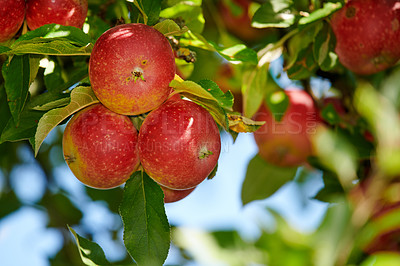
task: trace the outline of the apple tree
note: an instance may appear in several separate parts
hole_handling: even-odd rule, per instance
[[[234,265],[398,265],[400,261],[400,119],[400,69],[397,63],[400,57],[400,1],[396,0],[107,0],[0,0],[0,167],[4,182],[0,191],[0,217],[5,217],[28,204],[45,211],[49,220],[47,226],[59,230],[63,237],[63,247],[57,255],[49,260],[53,265],[163,265],[172,244],[180,248],[182,261]],[[301,185],[314,175],[320,176],[325,186],[311,199],[327,203],[328,208],[323,220],[313,233],[296,232],[275,210],[267,210],[274,216],[275,230],[263,230],[257,239],[250,241],[234,231],[200,233],[169,225],[164,205],[184,199],[202,182],[212,182],[218,171],[218,160],[221,150],[221,134],[229,134],[233,141],[241,134],[253,134],[259,151],[248,165],[241,192],[242,205],[269,198],[289,181]],[[81,183],[85,194],[92,201],[103,201],[121,223],[110,231],[114,239],[123,243],[127,255],[120,262],[110,262],[103,250],[92,238],[92,230],[82,225],[82,212],[71,193],[58,185],[54,168],[65,163]],[[20,151],[26,151],[45,176],[46,188],[38,201],[28,203],[18,197],[12,186],[12,170],[28,161]],[[190,246],[193,239],[200,245],[207,246],[208,253]],[[122,240],[117,234],[123,229]]]

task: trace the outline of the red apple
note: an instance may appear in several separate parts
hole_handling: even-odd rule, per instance
[[[88,9],[88,4],[87,0],[27,0],[27,8],[26,19],[29,29],[33,30],[47,24],[51,24],[53,23],[62,25],[67,26],[73,26],[78,28],[82,28],[86,18]]]
[[[186,190],[173,190],[163,186],[160,187],[162,188],[164,195],[164,203],[170,203],[178,201],[188,196],[195,188],[191,188]]]
[[[88,186],[96,188],[105,189],[116,187],[124,183],[138,167],[139,163],[139,159],[137,147],[138,134],[129,117],[112,112],[100,104],[95,104],[84,109],[75,114],[66,126],[63,137],[63,149],[64,157],[69,167],[76,177],[83,183]]]
[[[221,146],[221,142],[218,127],[210,114],[203,108],[195,103],[185,100],[174,100],[166,102],[158,108],[151,112],[145,119],[139,131],[139,154],[141,163],[148,175],[161,185],[176,190],[183,190],[193,188],[206,179],[215,167],[219,157]]]
[[[340,62],[346,67],[356,73],[366,75],[375,73],[386,69],[394,65],[400,58],[400,20],[400,2],[396,0],[349,0],[344,7],[334,14],[331,21],[332,28],[336,36],[337,42],[335,50],[338,55]]]
[[[0,43],[4,42],[10,39],[17,33],[24,21],[25,15],[25,0],[0,0]]]
[[[234,8],[231,8],[226,5],[223,0],[220,0],[218,4],[219,13],[225,26],[227,30],[237,37],[242,40],[251,42],[262,38],[266,31],[265,29],[259,29],[251,27],[251,18],[249,14],[249,7],[252,1],[248,0],[233,0],[232,3],[238,7]]]
[[[270,110],[264,104],[260,109],[255,116],[255,120],[267,122],[263,126],[254,133],[255,140],[259,148],[259,155],[265,160],[273,164],[284,167],[287,166],[297,166],[306,162],[308,156],[312,155],[312,146],[310,140],[310,136],[315,133],[316,128],[319,122],[318,112],[310,95],[302,90],[286,90],[285,92],[289,99],[289,105],[282,118],[281,121],[276,121]]]
[[[144,113],[156,108],[164,102],[168,96],[170,92],[169,84],[175,76],[175,63],[174,54],[168,41],[160,32],[149,26],[142,24],[125,24],[113,28],[105,32],[96,42],[92,51],[89,64],[89,76],[93,90],[98,98],[106,107],[115,112],[128,115],[136,115]]]

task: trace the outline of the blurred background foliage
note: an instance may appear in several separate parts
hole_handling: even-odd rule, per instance
[[[234,110],[252,116],[269,93],[283,88],[294,87],[306,90],[311,95],[319,108],[326,127],[318,132],[313,140],[317,153],[306,166],[293,169],[282,169],[269,165],[256,155],[250,162],[242,188],[242,201],[244,205],[254,201],[268,198],[289,182],[296,184],[299,190],[298,201],[314,200],[328,203],[326,214],[319,226],[309,232],[300,232],[282,218],[279,210],[265,208],[265,213],[269,213],[273,222],[267,225],[260,222],[260,233],[255,237],[246,237],[237,230],[205,231],[172,225],[173,244],[180,265],[195,263],[202,265],[218,264],[229,265],[398,265],[400,260],[399,252],[400,234],[399,184],[400,134],[399,110],[400,106],[400,68],[396,66],[383,72],[363,77],[356,76],[338,63],[333,51],[334,39],[328,25],[329,15],[336,10],[330,3],[343,4],[343,1],[302,1],[192,0],[163,0],[159,11],[162,18],[173,18],[179,26],[187,26],[191,32],[170,42],[179,41],[176,48],[178,72],[184,79],[197,82],[203,79],[210,79],[216,82],[223,91],[231,90],[235,97]],[[132,264],[132,260],[123,247],[122,236],[123,225],[118,213],[123,189],[97,190],[69,182],[61,172],[67,171],[62,155],[61,141],[63,125],[51,131],[35,158],[29,140],[0,143],[0,221],[24,208],[32,208],[45,214],[47,228],[56,230],[63,242],[59,251],[48,258],[51,265],[83,265],[75,240],[67,225],[75,229],[79,235],[91,240],[108,239],[117,251],[116,259],[107,258],[115,264]],[[31,102],[51,88],[59,92],[68,91],[77,83],[88,83],[87,70],[88,56],[48,56],[39,69],[37,77],[30,88]],[[89,11],[84,30],[94,42],[109,26],[141,20],[140,13],[132,2],[123,0],[89,0]],[[309,195],[307,183],[316,178],[323,180],[323,188],[314,195]],[[330,96],[338,100],[339,107],[325,102]],[[158,15],[149,15],[150,26],[158,22]],[[4,105],[7,99],[0,99],[0,112],[8,112]],[[322,45],[329,47],[324,56],[318,52]],[[5,122],[0,119],[0,130],[5,129]],[[302,12],[315,15],[301,17]],[[208,42],[201,42],[200,33]],[[228,60],[231,53],[236,60]]]

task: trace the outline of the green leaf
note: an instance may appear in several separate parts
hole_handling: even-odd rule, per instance
[[[3,54],[9,52],[11,49],[9,47],[3,46],[0,45],[0,54]]]
[[[354,223],[352,219],[354,217],[348,202],[346,202],[344,198],[339,198],[335,200],[341,204],[333,204],[329,205],[327,212],[320,226],[314,235],[312,243],[314,251],[317,247],[318,252],[314,252],[313,256],[313,265],[326,265],[327,263],[331,266],[335,265],[335,262],[346,258],[349,251],[349,247],[352,247],[355,232],[353,227]],[[343,254],[347,254],[344,257]],[[349,265],[346,262],[345,265]],[[329,239],[329,241],[325,240]]]
[[[212,42],[208,42],[203,36],[195,32],[191,32],[189,29],[183,36],[180,40],[180,45],[185,46],[190,46],[200,48],[208,51],[215,52],[219,53],[222,57],[229,61],[235,61],[248,62],[254,64],[258,62],[257,58],[257,54],[254,50],[249,48],[242,44],[236,44],[231,47],[222,47],[217,44]]]
[[[240,133],[244,133],[253,132],[260,128],[264,123],[265,125],[265,121],[254,121],[247,117],[235,114],[226,114],[228,115],[229,125],[229,129],[235,132]]]
[[[286,183],[291,180],[295,177],[297,171],[297,167],[293,168],[284,168],[272,165],[266,162],[257,154],[250,162],[248,166],[246,176],[242,186],[242,190],[241,195],[243,206],[255,200],[259,200],[267,198],[272,195],[280,188]]]
[[[68,228],[72,234],[73,234],[75,239],[78,246],[79,253],[84,264],[92,266],[101,265],[110,265],[105,256],[104,252],[100,246],[96,243],[88,240],[78,235],[71,227],[67,225]]]
[[[35,40],[27,42],[21,42],[14,46],[12,50],[6,54],[15,54],[19,55],[24,54],[30,54],[53,55],[66,55],[70,56],[75,55],[85,55],[89,56],[93,47],[94,46],[90,45],[80,47],[68,42],[64,40],[55,40],[43,42],[42,40]]]
[[[400,123],[398,111],[393,103],[393,99],[385,97],[373,87],[369,83],[360,83],[354,95],[354,105],[359,114],[364,117],[371,127],[373,134],[377,137],[376,160],[379,167],[388,175],[397,176],[400,172],[400,166],[399,162],[400,154]]]
[[[129,3],[132,5],[133,9],[131,12],[131,17],[133,22],[143,22],[143,23],[151,26],[158,22],[160,14],[161,6],[161,0],[137,0],[139,1],[134,1],[134,3]]]
[[[17,126],[19,123],[20,115],[25,105],[28,95],[29,88],[31,77],[31,73],[30,58],[28,54],[23,56],[14,56],[10,62],[6,61],[3,66],[2,72],[5,82],[5,88],[7,95],[7,99],[10,110],[15,123]]]
[[[341,184],[346,190],[353,186],[352,183],[356,178],[357,162],[358,155],[357,151],[351,143],[339,132],[335,132],[331,130],[320,127],[318,131],[313,135],[311,140],[317,156],[323,165],[338,176]]]
[[[381,251],[383,252],[378,252],[367,257],[361,264],[361,266],[385,266],[400,265],[400,254],[393,252],[385,252]]]
[[[81,30],[75,27],[69,26],[63,26],[56,24],[47,24],[33,31],[30,31],[23,35],[14,42],[11,47],[11,50],[5,51],[2,53],[19,55],[26,54],[58,55],[89,55],[93,46],[90,37]]]
[[[10,119],[12,119],[12,118],[8,104],[7,99],[7,95],[4,86],[4,84],[0,84],[0,127],[0,136],[1,134],[1,133],[7,124]]]
[[[203,31],[205,21],[203,16],[201,4],[197,4],[191,1],[179,1],[178,3],[168,8],[163,9],[159,15],[164,18],[174,19],[178,19],[182,20],[187,27],[193,32],[200,33]]]
[[[2,208],[0,208],[0,217],[4,217],[18,210],[21,206],[22,205],[18,198],[13,190],[9,189],[11,190],[3,190],[1,193],[0,202],[0,206],[1,204]]]
[[[305,28],[296,34],[289,40],[288,44],[289,56],[291,59],[288,63],[284,70],[288,72],[289,77],[293,79],[304,79],[310,77],[317,68],[317,63],[315,62],[312,45],[316,37],[320,31],[324,23],[317,23]]]
[[[61,84],[62,84],[66,83],[62,76],[62,69],[56,57],[50,57],[48,63],[47,67],[45,68],[44,75],[44,83],[46,87],[49,91],[54,90]]]
[[[70,98],[68,94],[63,94],[58,97],[60,97],[60,98],[57,99],[46,103],[45,104],[32,107],[33,110],[42,111],[48,111],[57,108],[65,106],[69,104],[70,102]],[[60,96],[64,96],[62,97],[61,98]]]
[[[399,207],[391,207],[393,208],[389,208],[378,215],[377,213],[364,227],[358,235],[355,246],[364,250],[371,249],[370,245],[371,246],[387,248],[387,247],[397,243],[396,238],[392,238],[393,243],[388,243],[390,238],[386,238],[387,242],[378,238],[384,238],[383,235],[391,233],[395,235],[395,232],[399,230],[400,218],[400,211]]]
[[[47,111],[51,109],[61,107],[69,103],[70,93],[48,92],[47,92],[34,96],[36,97],[31,97],[29,101],[26,106],[26,108],[34,110]]]
[[[218,92],[219,88],[214,82],[210,81],[202,81],[206,85],[211,85],[211,87],[205,88],[198,84],[192,81],[179,81],[179,78],[171,81],[170,86],[174,89],[176,93],[179,93],[184,96],[208,110],[218,124],[225,129],[228,130],[229,125],[228,120],[226,113],[222,107],[220,103],[221,102],[228,108],[232,106],[233,97],[230,91],[224,94],[222,91]]]
[[[261,66],[254,67],[245,71],[243,75],[242,88],[243,97],[244,105],[244,115],[247,117],[252,117],[258,110],[262,104],[265,95],[270,92],[280,89],[269,74],[268,69],[270,64],[265,64]]]
[[[46,137],[51,131],[55,127],[65,119],[76,112],[88,106],[99,102],[92,90],[91,87],[77,87],[72,90],[71,95],[71,100],[69,104],[64,107],[51,110],[44,115],[39,121],[35,136],[35,156],[36,156],[41,145]]]
[[[299,20],[299,26],[304,26],[319,20],[327,17],[335,12],[343,6],[340,2],[335,3],[329,2],[323,5],[323,8],[318,9],[310,14],[310,15],[303,17]]]
[[[287,95],[283,90],[278,90],[280,91],[275,91],[268,94],[266,97],[265,101],[269,109],[273,115],[275,120],[277,121],[281,121],[289,105],[289,99]]]
[[[164,209],[163,192],[159,185],[152,180],[146,173],[138,171],[133,174],[130,179],[126,182],[123,199],[120,208],[120,212],[124,226],[124,243],[129,253],[139,265],[162,265],[168,254],[170,243],[170,227]]]
[[[170,36],[174,36],[181,35],[187,31],[189,29],[185,26],[181,29],[178,25],[177,23],[170,19],[167,19],[160,22],[153,26],[154,28],[163,34],[167,37]]]
[[[13,43],[12,48],[17,47],[23,43],[37,43],[55,40],[60,40],[67,41],[72,44],[79,46],[84,46],[88,45],[91,41],[90,37],[82,31],[82,30],[72,26],[64,26],[56,24],[47,24],[43,26],[36,29],[32,31],[29,31],[20,37]]]
[[[322,177],[324,183],[324,187],[313,197],[316,199],[325,202],[331,202],[344,194],[344,190],[339,181],[336,175],[331,172],[327,171],[324,171]]]
[[[225,94],[214,81],[207,79],[203,79],[205,80],[200,80],[198,83],[201,87],[212,95],[215,100],[219,103],[221,107],[227,110],[232,110],[233,102],[234,99],[232,93],[228,90]]]
[[[338,125],[341,121],[341,119],[335,108],[332,103],[328,103],[321,111],[321,114],[322,118],[330,124],[333,125]]]
[[[246,45],[242,44],[238,44],[227,48],[222,48],[222,49],[216,45],[214,45],[215,49],[226,59],[230,61],[238,61],[247,62],[251,63],[255,65],[258,63],[257,53],[252,49],[248,48]]]
[[[327,71],[331,70],[336,64],[338,59],[337,55],[334,51],[336,44],[336,39],[334,34],[330,26],[326,22],[321,29],[315,37],[315,41],[313,47],[313,51],[315,59],[322,70]]]
[[[302,50],[297,54],[296,58],[291,65],[286,68],[287,73],[289,78],[292,79],[297,80],[306,79],[312,76],[317,69],[317,65],[314,59],[312,47],[311,46],[307,49]]]
[[[291,13],[290,9],[293,4],[293,0],[270,0],[262,5],[255,13],[252,20],[252,26],[256,28],[265,28],[272,27],[281,28],[285,28],[289,27],[294,24],[295,20],[295,15]]]
[[[25,108],[21,114],[19,122],[20,122],[18,127],[12,118],[10,118],[2,132],[0,139],[0,143],[7,141],[19,141],[29,139],[35,136],[37,126],[39,119],[43,116],[44,112],[32,110]]]

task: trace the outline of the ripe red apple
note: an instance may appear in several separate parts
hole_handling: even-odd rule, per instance
[[[310,140],[310,136],[315,133],[319,121],[318,112],[310,95],[302,90],[286,90],[285,92],[289,99],[289,105],[282,118],[281,121],[276,121],[270,110],[264,104],[259,110],[253,119],[260,121],[265,121],[266,123],[254,133],[255,141],[259,148],[259,155],[265,160],[273,164],[284,167],[287,166],[297,166],[306,162],[308,156],[312,155],[312,146]]]
[[[117,26],[105,32],[96,42],[92,51],[89,64],[89,76],[93,90],[98,98],[106,107],[115,112],[128,115],[137,115],[150,111],[163,103],[169,95],[170,91],[169,84],[175,76],[175,63],[174,54],[168,41],[160,32],[149,26],[142,24],[133,24],[135,23]]]
[[[331,21],[332,28],[336,36],[337,42],[335,50],[338,55],[340,62],[346,67],[356,73],[364,75],[372,74],[386,69],[394,65],[400,58],[400,20],[400,2],[396,0],[349,0],[344,7],[334,14]]]
[[[195,103],[185,100],[171,100],[166,102],[158,108],[151,112],[145,119],[139,131],[139,154],[141,163],[148,175],[161,185],[176,190],[183,190],[192,188],[196,186],[208,177],[217,164],[221,148],[221,142],[218,127],[210,114],[203,108]]]
[[[163,186],[159,186],[162,188],[164,195],[164,203],[170,203],[178,201],[188,196],[195,188],[192,188],[184,190],[173,190]]]
[[[88,186],[96,188],[105,189],[116,187],[124,183],[138,167],[139,163],[139,159],[137,147],[138,134],[129,117],[112,112],[100,104],[95,104],[84,109],[75,114],[66,126],[63,137],[63,149],[64,157],[69,167],[76,177],[83,183]]]
[[[30,30],[33,30],[47,24],[51,24],[53,23],[62,25],[67,26],[73,26],[78,28],[82,28],[86,18],[88,9],[88,4],[87,0],[27,0],[27,9],[26,18],[27,24]]]
[[[17,33],[24,21],[25,15],[25,0],[0,0],[0,43],[4,42],[10,39]]]

